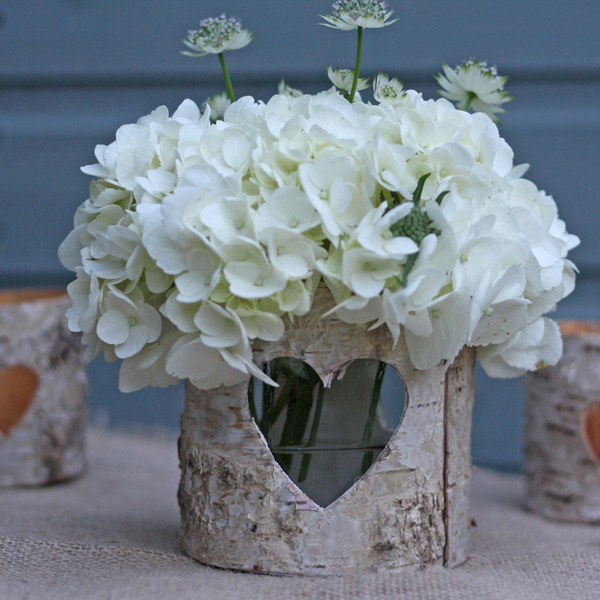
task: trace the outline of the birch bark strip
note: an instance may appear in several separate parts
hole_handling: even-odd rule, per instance
[[[0,418],[4,431],[0,431],[0,486],[27,485],[38,485],[65,480],[81,473],[84,467],[84,440],[86,417],[86,380],[79,337],[68,330],[65,312],[72,302],[64,292],[27,290],[0,292],[0,380],[12,388],[0,388],[0,393],[4,398],[4,411]],[[21,410],[10,412],[7,397],[23,403]],[[28,387],[20,391],[16,388],[20,383]],[[27,399],[33,393],[31,404],[27,407]]]
[[[280,341],[255,348],[255,363],[260,364],[278,357],[294,357],[309,363],[324,380],[335,366],[353,358],[373,358],[390,364],[402,375],[407,389],[405,417],[375,464],[356,484],[327,508],[320,507],[297,488],[278,465],[250,415],[247,398],[247,383],[202,392],[188,383],[179,449],[182,473],[179,495],[182,518],[181,540],[184,551],[200,561],[222,567],[271,573],[338,574],[367,570],[399,570],[408,565],[438,564],[462,562],[466,553],[468,499],[467,486],[470,469],[470,453],[465,440],[470,436],[470,408],[459,407],[472,401],[472,375],[465,374],[473,364],[473,350],[465,350],[447,384],[445,364],[424,372],[413,369],[403,338],[393,350],[391,335],[382,328],[375,331],[322,315],[334,305],[330,293],[318,292],[309,315],[298,319]],[[446,471],[446,446],[448,442],[451,471]],[[445,420],[451,422],[452,434],[445,436]],[[445,489],[447,479],[453,487],[449,495]],[[468,431],[462,433],[457,430],[464,425]],[[446,397],[450,399],[447,412]]]
[[[471,464],[471,436],[473,408],[475,399],[475,349],[464,347],[446,373],[446,391],[446,468],[447,520],[447,532],[448,540],[445,557],[446,565],[452,567],[463,563],[467,558],[469,535],[469,523]]]

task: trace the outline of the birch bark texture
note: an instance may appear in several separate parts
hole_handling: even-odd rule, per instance
[[[399,570],[409,565],[458,565],[466,559],[468,536],[469,489],[471,466],[470,443],[472,408],[474,397],[474,349],[464,348],[453,364],[441,364],[428,371],[414,370],[402,337],[395,348],[387,330],[369,331],[367,326],[348,324],[324,314],[335,305],[329,291],[318,291],[310,312],[290,326],[280,341],[255,346],[254,361],[259,365],[279,357],[295,357],[312,366],[323,381],[349,360],[360,358],[380,359],[396,369],[406,385],[406,408],[402,422],[375,463],[350,489],[326,508],[317,505],[290,480],[274,458],[248,409],[248,383],[202,391],[187,383],[179,451],[182,474],[179,490],[182,524],[181,541],[184,552],[202,562],[221,567],[268,573],[297,574],[350,574],[358,571]]]
[[[575,321],[561,321],[560,325],[563,341],[563,355],[559,362],[553,367],[527,374],[524,379],[526,394],[524,433],[524,470],[526,477],[525,506],[535,512],[550,518],[580,522],[600,522],[600,323]]]
[[[68,331],[65,313],[72,301],[63,290],[17,290],[0,292],[0,486],[41,485],[65,480],[80,474],[84,467],[84,454],[87,382],[83,366],[82,346],[78,335]]]

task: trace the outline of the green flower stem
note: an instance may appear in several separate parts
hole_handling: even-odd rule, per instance
[[[306,447],[314,447],[317,437],[324,400],[325,388],[321,385],[319,389],[318,397],[308,442],[307,442]],[[312,455],[308,453],[303,455],[298,478],[298,482],[303,482],[308,475]]]
[[[291,448],[295,449],[304,445],[304,438],[308,425],[313,402],[313,392],[315,385],[315,381],[298,375],[290,368],[288,363],[281,366],[278,371],[286,377],[286,384],[279,393],[285,394],[286,406],[286,417],[278,447],[282,449],[277,452],[276,458],[285,472],[289,474],[293,464],[294,454],[286,453],[284,449]],[[288,381],[290,382],[290,388],[286,390]]]
[[[374,423],[376,416],[376,411],[380,398],[382,384],[385,374],[386,364],[380,361],[378,367],[375,378],[367,420],[365,424],[361,446],[366,447],[370,445]],[[364,453],[362,464],[361,473],[364,475],[371,465],[373,461],[374,454],[373,450],[369,450]]]
[[[413,253],[415,254],[408,255],[404,268],[403,274],[401,282],[402,287],[407,287],[407,282],[408,276],[415,264],[418,253]]]
[[[477,94],[473,91],[469,91],[467,94],[467,101],[465,107],[466,112],[471,106],[472,102],[477,98]]]
[[[357,43],[357,50],[356,63],[354,71],[354,77],[352,86],[349,97],[349,102],[352,103],[355,95],[358,83],[361,63],[362,47],[362,38],[363,28],[359,26],[357,29],[358,38]]]
[[[235,102],[235,96],[232,85],[228,70],[226,64],[223,52],[218,54],[222,69],[229,97],[232,103]]]

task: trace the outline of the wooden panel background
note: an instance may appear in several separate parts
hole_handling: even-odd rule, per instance
[[[328,87],[325,64],[349,68],[354,62],[355,35],[317,26],[319,14],[329,12],[330,0],[202,0],[3,0],[0,6],[0,287],[42,283],[66,284],[70,279],[56,258],[56,248],[71,227],[74,209],[86,198],[90,179],[79,172],[79,166],[94,162],[93,149],[97,143],[110,143],[118,126],[133,121],[162,103],[172,110],[187,96],[199,102],[223,88],[217,58],[190,59],[179,54],[187,29],[196,27],[200,18],[226,11],[234,14],[258,34],[254,42],[242,51],[229,53],[228,61],[238,96],[246,94],[265,100],[274,92],[281,77],[307,92]],[[515,99],[502,119],[501,132],[515,150],[517,162],[531,162],[529,177],[554,196],[570,230],[580,236],[583,244],[571,254],[581,270],[577,291],[559,307],[559,316],[600,318],[600,233],[597,213],[600,134],[600,3],[596,0],[421,0],[417,2],[389,1],[400,21],[389,28],[366,31],[363,73],[372,76],[381,69],[401,78],[407,87],[416,87],[427,97],[435,97],[434,75],[443,61],[453,65],[471,56],[487,60],[510,78],[508,87]],[[478,462],[513,468],[520,462],[521,383],[490,381],[480,374],[475,415],[474,455]],[[138,424],[176,426],[180,399],[170,403],[171,391],[142,392],[125,397],[116,393],[116,369],[97,361],[92,367],[92,416],[101,421],[109,412],[112,425]]]

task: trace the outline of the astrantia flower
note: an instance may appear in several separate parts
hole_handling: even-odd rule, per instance
[[[303,94],[303,92],[290,86],[286,83],[283,78],[278,85],[278,94],[283,95],[289,96],[295,98],[301,97]]]
[[[351,30],[359,27],[366,28],[380,28],[392,24],[397,20],[388,21],[394,10],[387,11],[387,6],[384,1],[374,0],[337,0],[332,6],[332,15],[321,15],[329,23],[321,23],[325,26],[342,30]]]
[[[445,91],[438,91],[442,96],[457,103],[457,107],[462,110],[472,109],[486,114],[497,121],[494,114],[506,112],[499,105],[512,100],[508,91],[504,91],[504,86],[508,78],[499,76],[495,67],[488,67],[485,61],[480,63],[476,60],[470,60],[453,70],[447,65],[443,63],[444,75],[438,74],[436,79]]]
[[[211,17],[203,19],[198,30],[189,30],[187,38],[182,41],[187,46],[195,52],[182,51],[182,54],[189,56],[197,57],[204,56],[208,54],[219,54],[227,50],[231,50],[240,49],[248,45],[253,40],[253,34],[246,29],[243,29],[239,20],[233,17],[227,17],[224,13],[220,16],[215,18]]]
[[[334,86],[343,91],[349,92],[352,87],[354,76],[354,71],[350,69],[342,69],[336,68],[335,71],[329,66],[327,67],[329,80],[334,84]],[[359,91],[369,87],[368,79],[364,78],[359,78],[356,90]]]
[[[226,110],[231,105],[231,101],[226,92],[221,92],[207,99],[202,106],[203,110],[210,106],[210,119],[214,122],[223,118]]]
[[[375,80],[373,85],[374,89],[374,97],[379,102],[386,102],[393,105],[402,100],[406,93],[402,91],[403,84],[396,78],[389,79],[387,75],[383,73],[379,73]]]

